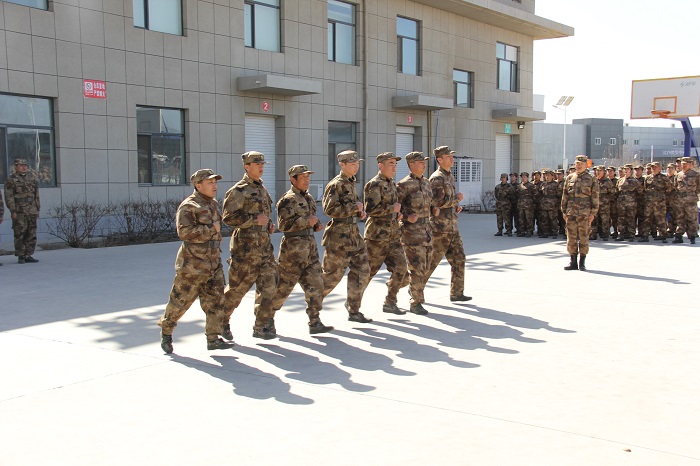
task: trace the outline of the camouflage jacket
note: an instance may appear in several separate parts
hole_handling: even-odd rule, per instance
[[[403,216],[402,226],[411,225],[406,218],[411,214],[416,213],[419,219],[428,219],[430,214],[432,191],[428,179],[423,176],[417,178],[413,173],[409,173],[409,175],[403,178],[397,185],[398,198],[401,205],[401,212]]]
[[[597,214],[599,209],[599,184],[596,178],[586,172],[581,173],[573,173],[567,176],[564,182],[564,191],[561,203],[561,210],[565,215],[580,216],[587,216]]]
[[[40,202],[38,184],[38,177],[34,171],[29,171],[25,174],[14,173],[8,177],[5,183],[5,203],[11,214],[39,214],[40,210]]]
[[[532,183],[535,188],[535,193],[533,199],[535,203],[538,207],[541,203],[542,199],[542,187],[544,183],[542,180],[538,182],[537,183],[533,182]]]
[[[604,177],[602,179],[598,179],[599,189],[599,198],[601,203],[605,202],[609,204],[612,199],[616,194],[616,185],[613,184],[613,181],[608,178]]]
[[[517,202],[518,206],[523,207],[530,206],[534,206],[534,202],[535,198],[536,190],[535,186],[529,181],[526,183],[519,183],[517,190]]]
[[[440,167],[438,167],[436,171],[430,176],[429,181],[432,192],[432,197],[431,206],[441,209],[438,216],[434,216],[431,209],[430,216],[431,231],[434,233],[455,233],[457,230],[457,215],[456,208],[459,203],[454,178],[451,172]]]
[[[635,178],[639,183],[641,187],[641,189],[636,193],[637,195],[638,200],[643,201],[644,197],[645,179],[645,175],[644,175],[640,177],[635,177]]]
[[[673,186],[667,176],[659,173],[658,175],[649,175],[645,177],[645,198],[654,199],[665,200],[666,196],[672,192]]]
[[[513,191],[511,199],[512,204],[517,205],[518,191],[520,183],[519,182],[513,183],[509,182],[508,184],[513,188]]]
[[[540,184],[541,204],[542,208],[546,209],[557,210],[559,206],[561,199],[559,193],[560,185],[555,181],[547,182],[545,181]]]
[[[698,195],[700,195],[700,173],[694,170],[690,169],[686,172],[682,171],[676,174],[677,192],[679,198],[691,197],[697,200]]]
[[[636,200],[639,194],[639,193],[643,193],[643,189],[637,179],[633,177],[623,177],[618,180],[617,184],[618,198],[620,201],[624,201],[628,202],[631,200]]]
[[[0,192],[0,219],[2,219],[4,215],[4,204],[1,191]]]
[[[494,188],[494,193],[498,206],[504,207],[512,203],[515,196],[515,190],[510,183],[506,182],[505,184],[500,183]]]
[[[220,251],[221,234],[214,228],[213,224],[222,220],[218,202],[214,199],[208,198],[196,191],[179,205],[176,216],[177,235],[183,242],[178,251],[175,264],[176,271],[182,273],[212,275],[221,266]]]
[[[243,178],[227,191],[225,196],[223,210],[223,222],[233,228],[238,229],[246,229],[257,225],[257,216],[262,213],[269,217],[271,216],[271,211],[272,201],[267,190],[263,185],[262,180],[255,181],[246,174]],[[272,223],[270,219],[268,226]]]
[[[325,186],[322,202],[323,210],[331,219],[328,223],[322,239],[322,245],[326,246],[328,244],[338,247],[346,246],[359,247],[364,242],[359,232],[357,221],[360,212],[357,205],[359,201],[356,190],[356,176],[349,177],[341,172]]]
[[[293,186],[280,198],[277,204],[278,227],[280,231],[287,232],[299,232],[312,229],[309,223],[308,218],[316,215],[317,206],[316,202],[310,194],[306,191],[302,192],[297,188]]]
[[[611,182],[612,189],[612,193],[610,195],[610,200],[611,202],[615,202],[619,194],[617,187],[618,181],[618,177],[613,177],[615,178],[608,178]]]
[[[388,241],[397,241],[400,237],[400,227],[397,215],[393,209],[394,204],[398,202],[398,194],[396,185],[393,179],[387,177],[379,173],[364,186],[364,207],[368,217],[365,227],[364,234],[365,239]]]

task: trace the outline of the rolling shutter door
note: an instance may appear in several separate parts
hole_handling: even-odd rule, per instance
[[[397,163],[397,169],[395,182],[398,182],[409,174],[408,166],[405,160],[405,156],[409,153],[413,151],[413,143],[415,128],[403,126],[396,126],[396,150],[395,154],[402,157],[402,160]]]
[[[264,153],[266,162],[272,162],[265,165],[262,180],[272,199],[273,205],[273,212],[276,201],[275,178],[276,152],[275,151],[276,146],[275,139],[275,121],[274,117],[245,116],[245,152],[253,150]]]
[[[500,180],[500,173],[510,173],[511,171],[512,154],[511,145],[511,135],[496,134],[496,139],[495,178],[497,184]]]

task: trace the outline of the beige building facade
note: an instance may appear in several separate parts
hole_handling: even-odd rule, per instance
[[[546,118],[544,113],[532,110],[533,41],[574,35],[571,27],[535,16],[535,0],[361,0],[61,0],[0,0],[0,178],[3,183],[16,157],[28,158],[41,179],[42,215],[41,234],[45,239],[48,208],[75,200],[116,203],[128,199],[182,199],[190,192],[189,173],[206,166],[223,175],[221,193],[243,176],[240,154],[252,149],[263,151],[273,163],[267,166],[264,181],[276,200],[288,187],[287,167],[302,162],[315,171],[310,192],[317,197],[337,170],[334,153],[353,147],[366,159],[359,176],[362,182],[376,174],[375,154],[389,150],[403,156],[412,149],[427,152],[437,145],[448,145],[457,151],[460,180],[469,184],[473,196],[492,188],[500,171],[530,170],[532,161],[532,121]],[[4,247],[12,238],[8,214],[0,227]]]

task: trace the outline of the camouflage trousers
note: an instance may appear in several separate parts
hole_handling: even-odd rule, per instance
[[[698,233],[698,219],[697,198],[694,194],[688,195],[684,195],[679,193],[677,203],[677,219],[678,225],[676,231],[676,235],[683,235],[685,232],[690,237]]]
[[[610,223],[613,230],[613,233],[616,235],[618,231],[619,222],[617,201],[611,201],[610,204]]]
[[[591,229],[588,215],[569,215],[566,222],[567,242],[567,252],[571,255],[580,254],[584,255],[588,254],[589,248],[589,237]]]
[[[510,217],[512,220],[511,224],[512,222],[513,227],[517,230],[519,230],[519,212],[517,206],[515,202],[511,202],[510,213]]]
[[[274,312],[280,309],[291,293],[298,282],[304,292],[307,305],[306,311],[310,324],[319,321],[319,313],[322,308],[324,284],[318,250],[315,238],[312,234],[308,236],[283,237],[280,246],[280,250],[278,258],[278,280],[277,289],[272,304]]]
[[[620,198],[618,201],[618,229],[619,235],[623,238],[633,238],[635,235],[635,221],[637,209],[636,200],[625,198]]]
[[[638,233],[642,233],[644,229],[645,217],[645,201],[642,196],[641,201],[638,197],[637,205],[637,209],[635,217],[635,225]],[[632,235],[634,237],[634,231]]]
[[[177,323],[199,296],[200,305],[206,316],[205,333],[209,339],[214,339],[223,332],[223,326],[224,293],[225,280],[222,266],[220,265],[212,275],[177,273],[174,280],[169,299],[164,313],[159,319],[158,324],[162,329],[163,334],[172,335]]]
[[[12,222],[12,226],[14,234],[14,240],[15,256],[30,256],[34,254],[37,241],[37,214],[26,214],[18,213]]]
[[[664,196],[659,196],[655,197],[647,197],[645,204],[644,226],[640,233],[643,238],[653,233],[653,229],[655,229],[659,237],[665,237],[667,233],[666,210],[666,202]]]
[[[409,226],[405,225],[402,233],[401,242],[406,258],[409,275],[409,292],[411,304],[425,303],[424,292],[425,286],[430,275],[429,270],[432,261],[433,249],[432,239],[427,226],[420,225],[416,226]]]
[[[541,210],[541,224],[540,233],[547,236],[556,236],[559,230],[558,215],[558,207],[555,205],[549,205],[543,204]]]
[[[458,296],[463,294],[464,288],[466,258],[462,239],[458,231],[451,233],[434,233],[432,244],[433,248],[430,266],[427,277],[431,276],[441,261],[444,256],[451,267],[450,296]]]
[[[233,312],[240,304],[244,296],[255,283],[255,297],[254,312],[256,317],[255,327],[260,328],[265,326],[274,315],[272,301],[276,293],[277,279],[277,265],[273,253],[273,248],[268,235],[263,233],[255,236],[235,238],[232,244],[231,255],[229,259],[228,284],[225,290],[224,323],[228,323]]]
[[[666,209],[668,217],[667,227],[667,231],[669,235],[674,235],[677,227],[677,219],[678,215],[677,211],[678,205],[677,198],[674,192],[672,195],[668,196],[666,204]]]
[[[497,224],[498,231],[502,232],[505,225],[505,229],[507,233],[512,233],[513,226],[511,213],[512,211],[512,206],[510,202],[497,202],[496,206]]]
[[[599,236],[602,238],[609,238],[610,234],[610,229],[611,221],[608,202],[600,202],[600,207],[598,212],[594,218],[591,228],[591,236],[594,237]]]
[[[364,241],[362,239],[359,246],[354,248],[347,244],[326,244],[322,265],[324,286],[323,297],[329,295],[345,275],[345,271],[349,268],[347,283],[347,303],[348,311],[352,313],[359,312],[364,292],[370,281],[370,269],[367,251]]]
[[[369,280],[371,281],[384,263],[387,270],[391,274],[386,284],[388,288],[385,304],[396,304],[399,289],[408,285],[409,281],[408,268],[403,248],[398,246],[396,242],[371,240],[365,239],[367,250],[370,269],[370,273]]]
[[[534,206],[531,204],[518,204],[519,226],[519,233],[526,234],[533,234],[534,230]]]

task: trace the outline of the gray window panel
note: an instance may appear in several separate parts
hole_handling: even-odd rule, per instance
[[[146,27],[145,8],[145,0],[133,0],[133,10],[134,26],[144,28]]]
[[[280,5],[280,0],[255,0],[255,3],[260,3],[269,5],[277,7],[281,6]]]
[[[280,10],[276,8],[271,8],[257,5],[255,9],[254,16],[255,23],[254,28],[254,47],[258,49],[273,51],[280,51]]]
[[[26,6],[31,7],[47,10],[48,8],[48,4],[47,0],[4,0],[8,2]]]
[[[152,158],[152,184],[157,185],[179,185],[184,184],[185,177],[184,174],[184,139],[182,136],[166,135],[154,135],[151,140]]]
[[[41,187],[50,186],[55,186],[56,182],[55,177],[55,164],[53,146],[52,130],[47,130],[24,128],[6,128],[7,144],[7,151],[9,158],[6,165],[11,166],[16,158],[23,158],[27,160],[30,169],[36,171],[39,178],[39,183]]]
[[[151,151],[151,135],[138,135],[137,138],[138,166],[138,182],[142,184],[149,184],[152,182],[150,157]]]
[[[246,3],[244,6],[244,24],[245,36],[244,43],[246,47],[253,47],[253,20],[252,5]]]
[[[400,71],[405,74],[418,75],[418,55],[417,42],[409,39],[403,39],[401,42],[401,67]]]
[[[329,23],[328,26],[328,61],[335,61],[335,51],[336,47],[335,42],[335,23]]]
[[[505,44],[500,43],[496,43],[496,54],[497,58],[501,59],[505,59],[506,54],[505,49]]]
[[[348,64],[354,64],[355,50],[355,27],[343,24],[336,24],[336,39],[335,46],[336,50],[335,57],[336,62]]]
[[[469,72],[458,70],[454,70],[453,73],[453,80],[457,82],[465,83],[469,83],[470,79]]]
[[[28,96],[19,96],[0,94],[0,124],[11,125],[22,125],[52,127],[52,116],[50,100],[46,99]]]
[[[513,62],[517,62],[517,48],[512,46],[506,46],[505,50],[506,54],[505,59],[506,59]]]
[[[328,17],[329,19],[350,24],[354,24],[354,10],[353,5],[347,3],[341,2],[334,0],[328,0]]]
[[[183,115],[181,110],[173,109],[167,109],[144,107],[137,107],[137,131],[141,133],[143,132],[154,133],[176,133],[180,134],[184,133]]]
[[[185,183],[184,116],[182,110],[141,107],[137,107],[137,120],[138,178],[139,183],[158,185],[180,185]]]
[[[456,83],[456,105],[461,106],[471,106],[469,85],[462,83]]]
[[[148,0],[148,29],[161,32],[180,35],[182,34],[182,19],[181,4],[180,0]]]
[[[414,39],[418,39],[418,25],[416,21],[410,20],[405,18],[397,17],[397,35]]]
[[[328,136],[329,142],[338,143],[355,143],[355,123],[351,122],[345,122],[329,121],[328,126]]]

